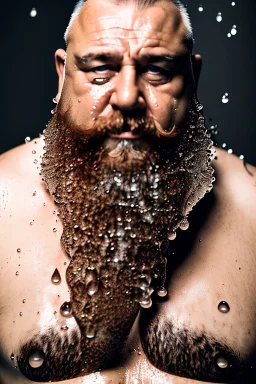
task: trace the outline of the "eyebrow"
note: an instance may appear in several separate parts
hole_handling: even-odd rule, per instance
[[[112,53],[108,52],[110,53],[89,53],[80,57],[81,56],[75,55],[74,56],[76,64],[86,64],[92,61],[99,61],[106,62],[110,60],[120,60],[122,56],[116,53]],[[162,55],[146,54],[147,55],[143,55],[136,61],[144,61],[153,62],[166,61],[166,62],[175,64],[184,62],[188,57],[188,55],[170,55],[166,54]]]

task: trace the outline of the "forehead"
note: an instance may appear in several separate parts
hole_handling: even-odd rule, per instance
[[[74,21],[69,34],[69,44],[76,50],[82,51],[87,48],[101,46],[122,47],[128,42],[130,49],[139,50],[147,47],[162,47],[172,54],[184,54],[188,51],[186,43],[186,29],[179,9],[171,1],[160,1],[153,5],[140,9],[137,8],[133,1],[126,3],[115,3],[109,0],[88,0],[83,7],[77,18]]]

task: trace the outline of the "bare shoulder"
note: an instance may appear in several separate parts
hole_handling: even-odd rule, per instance
[[[38,190],[42,189],[42,182],[40,174],[40,166],[43,150],[44,142],[42,138],[37,138],[26,144],[19,146],[0,155],[0,205],[1,217],[3,217],[5,212],[9,212],[10,205],[17,208],[17,204],[21,205],[26,201],[26,197],[31,195]]]
[[[227,206],[242,211],[245,216],[252,220],[251,223],[254,223],[256,229],[256,167],[250,164],[248,164],[243,160],[234,155],[229,154],[225,151],[221,149],[216,149],[216,158],[213,162],[213,164],[215,171],[216,182],[214,188],[217,199]]]

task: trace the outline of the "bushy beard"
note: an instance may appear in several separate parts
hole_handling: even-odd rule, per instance
[[[44,132],[46,145],[42,163],[42,174],[58,208],[63,224],[62,242],[66,251],[71,258],[66,275],[70,291],[73,314],[80,328],[85,348],[90,348],[94,366],[102,366],[102,361],[108,359],[126,338],[139,309],[139,302],[144,308],[151,305],[151,293],[164,285],[166,260],[161,249],[161,244],[173,238],[177,228],[186,229],[188,225],[187,218],[192,208],[212,187],[211,148],[212,143],[206,132],[201,106],[195,96],[191,100],[186,125],[181,129],[171,129],[170,132],[159,131],[151,118],[139,117],[128,118],[117,111],[109,121],[98,119],[92,129],[87,131],[72,122],[68,112],[63,113],[60,106]],[[119,140],[110,138],[108,134],[115,134],[128,129],[145,136],[139,140]],[[87,359],[88,372],[90,372],[90,363]]]

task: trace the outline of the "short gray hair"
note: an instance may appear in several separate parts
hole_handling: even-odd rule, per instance
[[[192,53],[193,45],[193,31],[189,15],[188,14],[187,10],[183,4],[180,0],[167,0],[165,1],[170,1],[174,3],[180,11],[185,27],[187,31],[187,36],[186,36],[188,43],[189,48]],[[79,14],[84,4],[87,0],[79,0],[75,6],[73,11],[68,25],[65,32],[64,37],[66,44],[68,43],[68,37],[72,24]],[[149,6],[154,4],[160,1],[161,0],[134,0],[135,3],[141,8]],[[118,2],[122,2],[124,3],[130,1],[124,0],[117,0]]]

